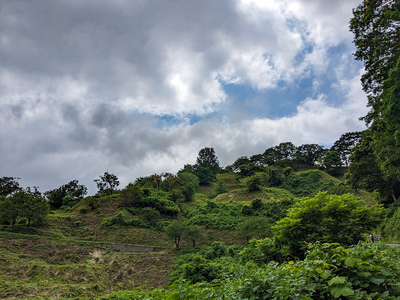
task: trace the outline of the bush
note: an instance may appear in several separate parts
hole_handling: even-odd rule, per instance
[[[398,199],[397,202],[393,203],[391,207],[390,206],[389,211],[384,221],[381,226],[381,233],[382,235],[385,240],[396,241],[400,241],[400,203]]]
[[[320,192],[313,199],[305,198],[295,204],[288,211],[287,217],[277,222],[273,228],[276,240],[279,244],[288,246],[291,254],[302,258],[308,243],[315,243],[316,241],[327,242],[338,242],[345,245],[351,245],[363,240],[363,234],[368,233],[379,224],[381,216],[383,215],[383,208],[379,205],[371,207],[367,207],[364,201],[351,194],[346,194],[341,196],[335,195],[329,195],[324,192]]]
[[[160,217],[160,212],[157,210],[150,207],[144,207],[141,212],[144,219],[149,222],[152,222],[159,219]]]
[[[288,190],[296,196],[299,197],[311,196],[315,193],[319,191],[324,191],[333,186],[333,183],[326,183],[322,181],[322,176],[320,171],[315,170],[311,170],[306,172],[298,174],[292,174],[286,177],[283,182],[282,187],[283,188]]]

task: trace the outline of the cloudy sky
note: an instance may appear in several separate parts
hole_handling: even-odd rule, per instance
[[[21,186],[38,186],[42,192],[58,187],[74,179],[87,186],[91,195],[97,191],[94,180],[106,171],[116,174],[121,182],[121,188],[138,177],[164,172],[176,173],[185,164],[194,164],[199,150],[205,147],[214,148],[222,166],[230,165],[239,156],[261,153],[271,146],[290,141],[298,146],[305,143],[316,143],[328,147],[344,133],[364,129],[364,123],[357,120],[367,112],[366,97],[362,91],[359,79],[363,71],[362,64],[353,60],[354,47],[348,25],[353,10],[362,0],[164,0],[120,0],[116,1],[94,0],[2,0],[0,16],[0,100],[0,176],[19,176]]]

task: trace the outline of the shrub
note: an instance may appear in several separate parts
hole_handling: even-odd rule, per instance
[[[150,207],[144,207],[141,212],[144,219],[149,222],[152,222],[160,218],[160,212],[157,210]]]
[[[307,248],[307,243],[313,243],[317,241],[326,242],[338,242],[345,245],[355,244],[363,239],[363,234],[367,233],[378,225],[383,214],[383,208],[379,205],[371,207],[367,207],[364,201],[351,194],[346,194],[341,196],[335,195],[329,195],[324,192],[320,192],[313,198],[305,198],[295,204],[288,211],[287,217],[277,222],[273,229],[276,235],[275,237],[278,243],[288,246],[292,255],[303,257],[305,249]]]

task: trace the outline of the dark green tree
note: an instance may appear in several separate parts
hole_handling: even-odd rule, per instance
[[[174,220],[176,221],[172,221],[165,229],[166,234],[168,239],[173,240],[177,249],[179,246],[181,240],[185,233],[186,228],[186,224],[181,220]]]
[[[0,219],[2,224],[11,224],[11,227],[15,225],[18,217],[22,217],[23,213],[23,208],[26,194],[25,191],[21,190],[14,193],[11,197],[7,197],[7,198],[3,196],[0,200]]]
[[[21,211],[21,216],[26,218],[28,221],[28,227],[32,224],[41,224],[50,211],[50,206],[46,199],[40,196],[35,195],[31,194],[25,192],[22,210]]]
[[[323,157],[325,151],[324,150],[322,146],[315,144],[304,144],[296,148],[296,153],[294,154],[296,162],[298,163],[313,166],[318,159]]]
[[[194,168],[194,173],[199,179],[201,185],[207,185],[216,178],[216,173],[220,170],[219,161],[215,153],[214,148],[210,148],[206,147],[206,148],[201,149],[198,155],[195,167]]]
[[[103,176],[99,176],[100,178],[101,179],[96,179],[93,181],[97,183],[96,184],[98,189],[98,194],[101,195],[109,195],[113,193],[119,185],[120,183],[116,175],[108,172],[109,171],[106,171]]]
[[[371,126],[373,141],[373,148],[377,158],[377,160],[385,177],[398,181],[400,186],[400,57],[396,66],[389,74],[389,78],[384,82],[381,107],[381,112],[374,120]],[[396,200],[399,195],[392,194],[394,201]]]
[[[0,201],[0,219],[3,224],[11,224],[13,227],[16,223],[18,218],[26,218],[28,221],[28,227],[32,224],[39,224],[42,222],[49,212],[49,205],[47,201],[42,197],[36,188],[32,189],[28,188],[25,190],[20,190],[16,192],[10,197],[3,197]]]
[[[193,247],[197,246],[196,245],[196,241],[202,240],[203,236],[198,226],[196,225],[187,225],[184,230],[184,233],[183,238],[186,240],[191,242]]]
[[[356,131],[358,132],[351,132],[343,134],[341,136],[332,146],[329,151],[335,151],[339,152],[342,163],[343,164],[347,167],[348,166],[350,162],[351,152],[354,147],[361,141],[362,133],[364,132],[360,131]]]
[[[323,165],[328,171],[333,168],[339,167],[343,164],[342,163],[341,157],[339,152],[334,150],[330,150],[332,151],[327,151],[322,159],[322,163]]]
[[[129,183],[121,192],[121,196],[123,203],[124,206],[135,206],[135,203],[141,202],[144,196],[144,194],[143,190],[139,184],[137,184]]]
[[[279,145],[274,147],[275,153],[275,160],[287,160],[293,158],[294,155],[296,151],[296,148],[294,144],[290,142],[283,142],[285,143],[280,143]]]
[[[72,180],[66,184],[56,189],[51,190],[44,193],[45,197],[49,203],[53,208],[59,208],[64,205],[68,206],[72,206],[79,201],[84,198],[87,193],[87,189],[84,185],[80,185],[78,180]]]
[[[372,108],[369,113],[364,118],[367,124],[368,124],[381,113],[381,96],[383,89],[383,83],[388,77],[390,71],[394,69],[400,54],[400,2],[396,0],[364,0],[353,12],[353,17],[350,22],[350,29],[354,34],[354,43],[357,49],[355,53],[355,58],[364,62],[365,73],[361,78],[363,89],[368,94],[368,106]]]
[[[0,180],[0,196],[8,196],[12,194],[17,191],[21,190],[18,181],[21,178],[13,177],[1,177]]]
[[[263,154],[263,164],[267,166],[272,166],[276,161],[277,154],[276,151],[275,147],[271,147],[267,149],[266,149],[264,153]]]

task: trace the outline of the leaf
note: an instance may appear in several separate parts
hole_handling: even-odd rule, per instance
[[[335,298],[337,298],[341,296],[340,289],[341,288],[336,287],[332,289],[331,290],[331,295]]]
[[[371,276],[370,281],[377,285],[380,285],[383,281],[384,283],[384,279],[377,278],[373,277],[372,278]]]
[[[321,275],[320,274],[321,278],[326,279],[331,275],[329,271],[324,271]]]
[[[330,286],[334,284],[342,284],[346,282],[346,278],[341,276],[337,276],[333,278],[328,282],[329,287]]]
[[[181,290],[179,293],[179,298],[181,299],[186,295],[187,291],[185,290]]]
[[[343,296],[347,296],[354,295],[354,290],[352,290],[352,289],[348,287],[345,287],[341,289],[341,293]]]
[[[337,298],[341,296],[347,296],[354,295],[354,290],[353,290],[348,287],[333,287],[331,291],[331,295],[335,298]]]
[[[349,267],[354,267],[355,263],[355,260],[354,259],[350,257],[346,257],[345,261],[345,265]]]

